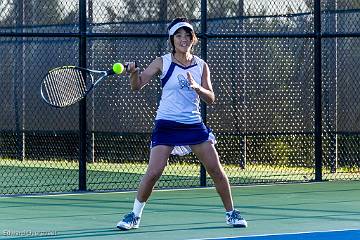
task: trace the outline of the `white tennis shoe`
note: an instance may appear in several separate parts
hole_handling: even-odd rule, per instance
[[[126,230],[135,229],[139,228],[140,220],[140,218],[135,216],[135,215],[132,211],[124,216],[123,220],[122,220],[115,226],[118,228],[122,230]]]
[[[247,226],[247,221],[242,217],[241,216],[239,211],[235,209],[234,209],[231,214],[227,213],[226,214],[226,222],[228,225],[232,225],[233,227],[246,228]]]

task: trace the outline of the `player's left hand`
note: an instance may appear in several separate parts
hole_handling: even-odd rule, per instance
[[[193,78],[190,72],[187,72],[187,77],[189,84],[190,87],[197,92],[199,92],[201,87]]]

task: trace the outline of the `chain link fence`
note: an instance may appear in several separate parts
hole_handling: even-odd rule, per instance
[[[152,126],[161,92],[159,77],[155,78],[146,88],[136,93],[131,92],[127,76],[111,76],[96,89],[85,101],[65,109],[54,109],[41,102],[39,87],[42,79],[49,69],[64,65],[75,65],[95,69],[108,69],[114,62],[134,60],[143,69],[156,57],[169,52],[166,25],[175,17],[185,16],[191,19],[200,39],[193,52],[207,61],[211,71],[211,78],[217,99],[214,105],[202,107],[204,119],[216,135],[219,155],[232,185],[260,183],[299,182],[330,180],[360,180],[360,90],[358,61],[360,50],[360,3],[355,0],[274,0],[266,1],[244,0],[203,1],[147,0],[143,1],[123,0],[52,1],[38,0],[3,0],[0,4],[0,93],[2,97],[0,104],[0,195],[91,190],[135,190],[147,165]],[[168,165],[156,188],[182,188],[214,185],[193,154],[183,157],[170,157]]]

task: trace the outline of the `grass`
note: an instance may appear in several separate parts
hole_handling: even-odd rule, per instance
[[[0,194],[22,194],[48,192],[62,192],[77,191],[79,182],[78,163],[74,161],[49,160],[45,161],[28,160],[0,159]],[[87,189],[96,191],[103,190],[135,190],[143,174],[146,171],[147,163],[118,163],[96,162],[87,164]],[[259,164],[254,165],[248,164],[245,169],[235,164],[225,164],[224,168],[230,180],[233,185],[260,183],[289,182],[301,182],[312,181],[314,178],[314,170],[310,168],[278,166],[263,165]],[[177,188],[200,187],[200,166],[196,163],[170,163],[166,168],[160,180],[157,185],[157,188]],[[359,169],[353,169],[339,168],[336,173],[331,173],[324,168],[324,179],[329,180],[354,180],[359,179]],[[209,187],[213,185],[211,178],[207,175],[207,183]]]

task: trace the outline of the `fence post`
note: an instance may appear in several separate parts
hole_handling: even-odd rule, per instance
[[[14,55],[16,67],[16,71],[14,71],[14,76],[13,80],[14,88],[13,88],[15,115],[15,124],[16,132],[15,136],[16,140],[16,157],[20,160],[25,160],[26,155],[25,148],[26,141],[25,140],[26,137],[25,132],[25,100],[24,102],[26,89],[25,88],[24,72],[25,72],[24,65],[25,67],[25,52],[24,37],[18,37],[18,45],[15,50],[16,54]],[[23,26],[28,24],[27,19],[29,14],[26,8],[28,5],[22,0],[20,0],[15,3],[16,15],[15,24],[16,22],[16,32],[23,33]]]
[[[322,181],[322,152],[323,154],[322,147],[322,51],[321,20],[321,0],[314,0],[314,30],[315,34],[314,45],[314,106],[315,114],[314,118],[315,122],[315,134],[314,138],[315,142],[315,181]]]
[[[87,191],[86,180],[86,174],[87,152],[87,124],[86,120],[87,116],[86,107],[86,97],[79,102],[79,142],[80,140],[79,147],[79,191]],[[79,44],[79,66],[86,68],[86,37],[86,33],[87,29],[86,24],[86,18],[87,12],[86,0],[79,0],[79,29],[80,33]],[[85,75],[82,77],[86,77]]]
[[[242,79],[243,83],[243,87],[244,93],[242,102],[244,109],[244,127],[243,125],[244,132],[243,136],[241,136],[242,139],[240,143],[240,147],[241,155],[239,161],[239,165],[241,169],[245,169],[246,166],[247,154],[246,150],[247,146],[247,110],[246,106],[247,102],[246,95],[246,77],[247,79],[246,72],[246,40],[244,37],[242,41],[241,39],[242,46],[240,47],[242,48],[241,55],[241,67],[243,70]],[[239,0],[238,17],[239,15],[240,21],[239,25],[240,23],[239,29],[241,33],[245,33],[244,18],[245,13],[244,10],[244,0]],[[238,133],[241,134],[241,132]]]
[[[201,37],[202,35],[201,44],[201,58],[205,61],[207,61],[207,35],[206,37],[207,29],[207,0],[201,0]],[[207,185],[206,180],[206,172],[205,168],[201,163],[200,168],[200,186],[205,186]],[[201,105],[201,113],[203,120],[206,125],[207,122],[207,116],[206,105],[202,100]]]

